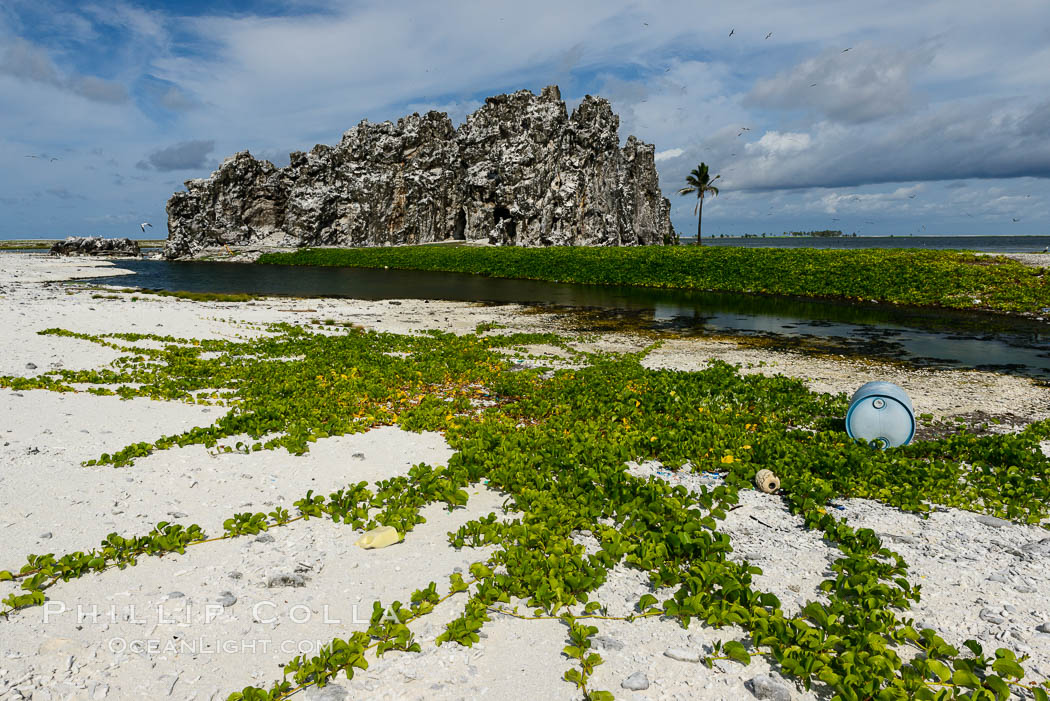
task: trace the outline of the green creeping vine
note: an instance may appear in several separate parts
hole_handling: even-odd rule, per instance
[[[146,536],[125,538],[113,533],[108,535],[99,548],[86,553],[82,552],[69,553],[57,559],[53,554],[28,556],[28,562],[16,575],[6,570],[0,572],[0,581],[21,580],[21,589],[28,593],[22,594],[13,593],[0,601],[6,608],[0,611],[5,618],[14,610],[42,604],[45,600],[44,590],[49,589],[58,581],[66,581],[115,566],[121,569],[137,564],[137,558],[143,555],[161,556],[170,553],[184,554],[186,546],[204,541],[205,537],[199,526],[193,524],[188,528],[162,521]]]
[[[373,493],[364,482],[334,492],[326,499],[310,490],[293,504],[299,514],[293,518],[286,509],[279,507],[269,513],[239,513],[224,521],[224,535],[210,539],[197,524],[187,528],[162,521],[146,536],[122,537],[115,533],[109,534],[99,547],[88,552],[73,552],[56,559],[54,555],[30,555],[26,564],[16,573],[0,570],[0,581],[19,581],[25,594],[12,593],[0,602],[5,606],[0,615],[8,617],[13,611],[42,604],[45,600],[44,591],[58,583],[114,567],[122,569],[136,564],[140,556],[163,556],[174,553],[184,554],[185,548],[244,535],[254,535],[271,528],[314,517],[330,517],[334,522],[347,524],[357,529],[389,524],[404,533],[412,530],[415,524],[425,521],[417,514],[422,507],[432,503],[443,502],[450,508],[465,505],[468,494],[458,483],[446,479],[442,469],[420,464],[410,468],[408,475],[378,482],[378,491]],[[375,518],[369,519],[370,512],[380,510]]]
[[[18,573],[0,572],[0,580],[17,580],[22,588],[3,601],[10,611],[42,603],[48,587],[93,571],[133,565],[141,555],[166,556],[213,540],[255,533],[302,519],[329,518],[357,529],[389,524],[406,533],[422,522],[421,507],[439,501],[451,509],[466,504],[468,487],[483,482],[505,494],[509,521],[487,514],[448,534],[454,547],[491,547],[488,558],[471,566],[471,580],[452,574],[448,593],[439,598],[434,582],[413,594],[409,605],[377,609],[368,629],[336,641],[313,658],[295,657],[269,690],[249,686],[228,698],[275,700],[367,667],[366,653],[417,650],[409,624],[461,592],[463,611],[448,623],[436,642],[472,645],[493,615],[560,619],[567,628],[569,669],[563,677],[589,699],[612,696],[591,688],[591,675],[602,659],[589,649],[597,628],[582,621],[611,619],[598,593],[612,567],[621,564],[647,572],[652,589],[629,618],[658,616],[681,625],[734,626],[747,637],[722,643],[708,658],[748,662],[755,653],[772,657],[786,677],[837,699],[1005,699],[1012,695],[1047,701],[1045,687],[1024,682],[1023,660],[1003,648],[990,657],[972,640],[963,654],[930,629],[916,630],[904,615],[921,590],[908,581],[907,564],[870,530],[854,528],[824,510],[831,499],[860,496],[923,515],[936,504],[967,507],[1030,524],[1046,524],[1050,505],[1050,464],[1037,443],[1050,437],[1050,421],[1038,422],[1017,434],[978,437],[967,433],[883,452],[847,440],[841,425],[847,398],[811,393],[796,379],[741,374],[722,362],[696,373],[643,368],[644,353],[582,355],[553,334],[395,336],[322,326],[315,332],[291,325],[273,325],[269,336],[250,341],[200,341],[130,334],[96,336],[51,330],[129,352],[103,371],[56,371],[32,378],[0,377],[0,386],[222,403],[230,410],[212,424],[105,454],[87,464],[125,466],[155,450],[188,444],[249,452],[280,447],[299,455],[318,439],[395,423],[406,430],[441,430],[455,452],[443,469],[422,464],[376,485],[352,484],[325,497],[308,492],[289,509],[231,515],[223,536],[210,539],[198,528],[160,522],[146,537],[108,536],[99,549],[62,556],[32,555]],[[730,559],[732,543],[718,525],[762,466],[777,472],[788,507],[841,552],[818,596],[796,616],[785,616],[775,595],[753,588],[757,567]],[[513,368],[500,350],[537,343],[558,345],[584,367],[547,374]],[[629,460],[658,460],[667,468],[718,471],[724,482],[694,491],[628,473]],[[588,552],[578,540],[585,533],[598,543]]]
[[[590,639],[598,632],[598,627],[578,624],[572,616],[566,615],[561,619],[570,629],[569,635],[571,644],[565,647],[563,651],[568,658],[578,661],[580,669],[570,668],[562,677],[573,684],[582,692],[585,701],[612,701],[614,695],[607,691],[588,689],[587,682],[595,667],[603,663],[603,659],[596,653],[589,652],[591,645]]]

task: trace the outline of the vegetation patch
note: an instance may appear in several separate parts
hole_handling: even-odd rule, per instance
[[[120,288],[87,284],[79,282],[71,282],[70,287],[77,290],[86,290],[94,292],[92,299],[120,299],[120,295],[132,295],[132,300],[137,301],[139,295],[150,295],[202,302],[227,302],[238,303],[269,299],[281,295],[259,295],[247,293],[229,293],[178,291],[172,291],[154,288]],[[67,294],[74,293],[67,290]]]
[[[985,256],[970,252],[903,249],[842,250],[663,246],[629,247],[552,247],[548,248],[410,246],[356,249],[311,249],[288,253],[269,253],[258,258],[260,264],[317,265],[431,270],[584,284],[640,286],[875,301],[918,306],[1038,313],[1050,306],[1050,282],[1044,268],[1034,268],[1002,256]]]
[[[169,291],[160,289],[144,288],[120,288],[112,290],[119,293],[136,295],[145,294],[202,302],[245,302],[265,299],[265,296],[243,293],[224,293],[181,291]]]
[[[182,339],[149,334],[87,335],[59,329],[42,331],[121,349],[128,353],[102,370],[54,370],[35,377],[0,377],[2,388],[109,392],[125,397],[220,403],[231,409],[213,424],[115,449],[85,464],[130,467],[139,457],[177,445],[201,444],[223,452],[280,449],[301,455],[317,440],[393,423],[411,431],[441,431],[454,451],[446,466],[414,465],[408,474],[371,484],[355,482],[326,496],[306,491],[289,510],[230,514],[220,536],[162,521],[141,537],[111,534],[96,548],[64,554],[29,555],[25,564],[0,574],[20,588],[3,599],[5,617],[42,602],[58,583],[107,569],[134,566],[140,557],[174,556],[217,539],[243,537],[300,520],[325,519],[357,529],[386,525],[405,533],[424,521],[420,509],[435,502],[456,509],[467,503],[467,488],[481,483],[507,494],[507,508],[522,515],[509,522],[488,513],[447,535],[455,548],[491,546],[492,554],[472,564],[468,577],[451,572],[446,586],[422,582],[407,603],[376,604],[369,627],[333,642],[317,654],[290,659],[269,688],[248,686],[229,694],[229,701],[275,700],[369,667],[368,655],[418,650],[411,624],[448,601],[462,602],[437,643],[472,646],[493,614],[558,619],[565,627],[566,680],[586,699],[612,699],[612,693],[593,688],[592,672],[603,660],[590,646],[608,609],[595,593],[618,563],[646,572],[655,594],[642,596],[629,619],[657,616],[670,625],[744,629],[745,641],[729,640],[704,662],[725,659],[747,664],[753,655],[764,655],[792,682],[838,699],[1004,699],[1014,695],[1047,701],[1046,689],[1024,681],[1024,658],[1003,647],[988,655],[975,640],[957,650],[930,628],[918,630],[906,613],[922,592],[908,577],[908,564],[867,529],[856,529],[826,509],[833,498],[866,498],[922,515],[939,505],[971,509],[1030,524],[1045,523],[1050,512],[1050,462],[1038,447],[1050,434],[1050,421],[1035,422],[1016,434],[977,435],[967,431],[882,452],[848,439],[841,428],[847,397],[810,392],[799,379],[744,374],[720,361],[699,372],[646,369],[640,362],[655,345],[637,353],[583,354],[554,334],[450,334],[435,332],[406,336],[319,325],[317,332],[275,323],[264,338],[247,341]],[[783,483],[778,497],[840,553],[817,598],[792,617],[784,614],[777,596],[754,588],[758,567],[729,559],[733,543],[718,526],[761,468],[772,469]],[[697,492],[628,473],[627,460],[658,460],[669,469],[717,472],[723,483]],[[539,345],[557,346],[581,368],[518,368],[500,350]],[[586,531],[600,546],[590,554],[573,539]],[[252,438],[229,445],[230,438],[244,434]]]

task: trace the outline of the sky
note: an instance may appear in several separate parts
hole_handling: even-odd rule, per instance
[[[721,192],[704,203],[703,236],[836,229],[860,235],[1050,234],[1050,5],[1044,0],[882,0],[754,0],[742,3],[590,1],[403,0],[398,3],[336,0],[119,2],[3,0],[0,14],[0,239],[88,235],[166,238],[166,201],[190,179],[208,176],[226,157],[244,149],[284,167],[290,152],[339,142],[342,133],[365,119],[375,123],[433,109],[446,112],[457,127],[491,95],[558,84],[570,111],[588,94],[606,97],[620,118],[621,144],[631,135],[655,146],[661,190],[672,201],[672,224],[681,236],[696,235],[695,196],[678,195],[689,172],[704,161]]]

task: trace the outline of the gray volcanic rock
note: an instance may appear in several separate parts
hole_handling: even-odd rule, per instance
[[[141,252],[137,242],[128,238],[111,239],[99,237],[79,237],[69,236],[65,240],[54,243],[49,252],[50,255],[82,255],[105,256],[141,256]]]
[[[556,86],[547,86],[538,97],[527,90],[491,97],[456,130],[446,114],[433,111],[379,124],[363,121],[345,133],[337,147],[318,145],[308,153],[292,152],[289,166],[280,169],[243,151],[227,159],[210,178],[186,181],[187,191],[174,194],[167,204],[169,237],[164,252],[166,258],[188,257],[216,247],[379,246],[461,240],[520,246],[665,244],[675,237],[669,220],[670,203],[660,192],[654,161],[654,147],[630,136],[622,150],[619,145],[619,120],[606,100],[588,95],[570,116]]]

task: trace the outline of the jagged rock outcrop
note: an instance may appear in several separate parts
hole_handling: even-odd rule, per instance
[[[128,238],[77,237],[71,236],[53,244],[49,252],[50,255],[134,256],[141,256],[140,248],[137,242]]]
[[[538,97],[527,90],[491,97],[456,130],[446,114],[433,111],[379,124],[364,122],[346,132],[337,147],[318,145],[308,153],[292,152],[289,166],[280,169],[243,151],[227,159],[210,178],[186,181],[187,191],[174,194],[167,204],[169,237],[163,253],[168,258],[188,257],[216,247],[378,246],[459,240],[523,246],[665,244],[673,238],[669,201],[661,195],[654,163],[654,147],[630,136],[622,149],[619,145],[619,120],[606,100],[588,95],[570,116],[556,86],[547,86]]]

